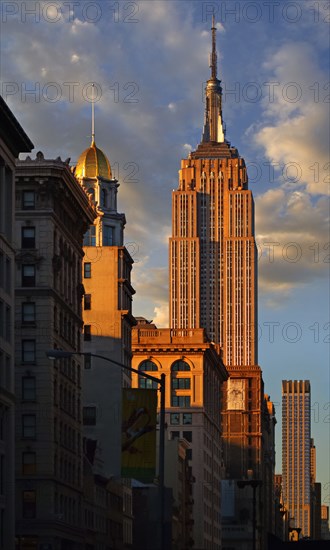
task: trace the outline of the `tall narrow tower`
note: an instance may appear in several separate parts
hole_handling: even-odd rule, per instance
[[[204,127],[201,142],[181,163],[178,188],[172,195],[172,235],[170,242],[170,323],[171,329],[185,329],[204,328],[212,341],[221,347],[229,378],[222,386],[221,406],[223,451],[227,477],[232,480],[252,478],[260,481],[273,478],[269,473],[274,469],[274,418],[271,403],[265,402],[261,369],[257,363],[257,257],[254,233],[254,209],[252,192],[248,188],[248,179],[244,160],[233,146],[226,140],[222,112],[222,86],[217,74],[216,31],[214,17],[212,23],[212,51],[210,57],[211,74],[205,89],[205,106]],[[258,497],[269,504],[272,500],[272,481],[263,483],[262,489],[258,489]],[[258,517],[258,526],[264,525],[263,533],[270,529],[267,512],[264,506],[264,513]],[[228,521],[237,524],[245,511],[238,507]],[[257,548],[265,547],[265,540]]]
[[[284,503],[290,514],[291,519],[291,527],[295,526],[302,529],[302,536],[311,536],[311,473],[315,482],[315,472],[311,468],[311,397],[309,381],[283,380],[282,385],[282,472],[283,494]]]
[[[170,324],[172,328],[205,328],[211,339],[222,347],[225,366],[248,366],[257,364],[256,329],[257,325],[256,288],[256,251],[254,235],[254,214],[252,193],[248,188],[248,181],[244,159],[239,156],[237,149],[226,140],[222,116],[222,92],[221,83],[217,76],[217,60],[215,36],[216,30],[213,20],[212,32],[211,77],[207,82],[205,93],[205,116],[202,140],[195,151],[182,161],[179,173],[179,187],[173,194],[172,221],[172,236],[170,240]]]
[[[83,284],[84,288],[84,351],[103,356],[130,367],[132,354],[131,349],[131,329],[135,322],[132,313],[132,297],[135,292],[131,285],[131,272],[133,261],[123,242],[124,237],[125,215],[117,211],[117,192],[119,184],[112,174],[110,163],[103,151],[96,146],[93,114],[92,143],[79,157],[75,174],[96,209],[97,216],[94,224],[90,226],[84,240]],[[83,416],[86,453],[95,473],[107,478],[120,476],[121,442],[121,425],[120,421],[122,388],[130,386],[131,382],[126,370],[94,357],[90,363],[85,362]],[[132,530],[131,489],[124,482],[122,488],[122,499],[126,503],[123,522],[116,534],[121,530],[124,544],[132,545]]]

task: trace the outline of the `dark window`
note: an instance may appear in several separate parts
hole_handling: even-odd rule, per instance
[[[190,389],[190,378],[173,378],[172,376],[172,389]]]
[[[186,456],[187,460],[192,460],[192,449],[186,449]]]
[[[34,475],[36,472],[36,453],[34,452],[23,452],[22,455],[22,471],[23,475]]]
[[[91,278],[91,264],[90,262],[86,262],[85,264],[84,262],[84,278]]]
[[[29,401],[35,401],[36,399],[36,381],[35,377],[27,376],[23,377],[22,378],[22,400]]]
[[[107,207],[107,193],[106,189],[101,189],[100,194],[100,202],[102,207]]]
[[[96,227],[95,225],[91,225],[85,235],[84,234],[83,246],[96,246]]]
[[[87,369],[91,369],[92,364],[91,357],[90,355],[85,355],[84,358],[84,368]]]
[[[171,406],[178,407],[190,407],[190,396],[179,396],[175,394],[172,394],[171,399]]]
[[[138,369],[141,371],[157,371],[158,369],[157,365],[153,362],[149,360],[145,360],[139,365]]]
[[[192,441],[192,432],[190,431],[183,431],[183,438],[184,438],[189,442],[191,443]]]
[[[180,414],[178,413],[171,413],[170,416],[170,422],[172,425],[175,424],[180,424]]]
[[[22,208],[25,209],[34,209],[35,207],[35,192],[33,191],[23,191],[22,198]]]
[[[36,357],[36,351],[35,340],[22,340],[22,361],[25,363],[35,363]]]
[[[91,325],[84,325],[84,340],[87,341],[91,341]]]
[[[31,264],[27,265],[22,265],[22,286],[25,287],[31,287],[35,286],[35,272],[36,274],[35,266],[34,264]]]
[[[172,371],[190,371],[190,367],[186,362],[182,360],[177,360],[179,361],[174,362],[171,368]]]
[[[158,383],[155,381],[139,376],[139,388],[150,389],[157,389],[158,387]]]
[[[32,519],[36,517],[36,492],[34,491],[23,491],[23,503],[22,512],[23,518],[28,519]]]
[[[85,294],[84,297],[84,309],[86,310],[90,310],[91,308],[91,294]]]
[[[106,246],[112,246],[113,244],[113,238],[114,228],[110,226],[104,225],[103,228],[103,245]]]
[[[22,227],[21,232],[21,247],[24,248],[35,248],[35,227]]]
[[[171,433],[171,438],[172,440],[177,439],[180,437],[180,432],[178,431],[173,431],[169,432]]]
[[[183,424],[185,425],[192,424],[192,414],[190,413],[183,413]]]
[[[83,425],[87,425],[92,426],[96,425],[96,407],[94,406],[85,406],[87,407],[83,407]]]
[[[33,302],[26,302],[22,303],[22,322],[25,323],[31,323],[35,322],[35,303]]]
[[[25,438],[35,438],[36,436],[36,415],[32,414],[26,414],[22,415],[22,437]]]

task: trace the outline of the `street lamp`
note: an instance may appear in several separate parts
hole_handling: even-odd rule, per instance
[[[252,525],[253,529],[252,542],[252,550],[256,550],[256,529],[257,525],[256,516],[256,491],[257,487],[262,485],[262,481],[261,480],[257,480],[251,479],[253,480],[239,480],[237,481],[237,485],[239,488],[243,488],[247,486],[251,486],[253,490],[253,512]]]
[[[155,377],[144,372],[125,365],[117,361],[98,354],[83,352],[72,352],[54,349],[46,351],[46,356],[52,360],[64,358],[69,358],[75,355],[79,355],[87,357],[94,357],[111,363],[122,368],[151,380],[159,384],[160,394],[160,406],[159,429],[159,494],[160,516],[160,550],[165,550],[164,532],[165,518],[165,505],[164,501],[165,493],[164,479],[165,461],[165,373],[161,374],[160,378]]]

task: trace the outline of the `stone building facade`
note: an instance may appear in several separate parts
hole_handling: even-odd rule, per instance
[[[2,98],[0,96],[0,549],[12,550],[14,546],[14,522],[15,518],[14,507],[14,438],[15,434],[14,417],[14,407],[15,403],[14,392],[14,288],[15,255],[14,240],[15,160],[21,152],[30,152],[33,145]]]
[[[190,448],[186,450],[193,480],[193,537],[195,549],[218,548],[221,544],[221,497],[220,484],[223,474],[220,415],[221,386],[228,376],[220,355],[220,348],[208,340],[204,329],[158,329],[154,326],[140,324],[132,331],[133,368],[160,378],[161,372],[166,375],[165,399],[167,434],[168,439],[184,438],[190,444]],[[132,373],[132,387],[150,388],[149,380]]]
[[[34,160],[18,161],[16,169],[16,306],[15,326],[16,346],[16,525],[17,544],[20,550],[37,550],[42,546],[56,550],[76,550],[84,548],[83,483],[82,363],[80,356],[52,361],[46,357],[46,350],[57,348],[76,353],[81,350],[82,314],[82,282],[83,236],[95,217],[94,209],[70,170],[69,161],[46,160],[40,151]]]

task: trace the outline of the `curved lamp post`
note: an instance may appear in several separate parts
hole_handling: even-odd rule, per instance
[[[137,373],[138,375],[151,380],[159,384],[160,396],[159,438],[159,495],[160,517],[160,550],[165,550],[164,530],[165,520],[165,505],[164,501],[165,493],[164,479],[165,461],[165,375],[163,372],[160,378],[155,377],[144,372],[125,365],[117,361],[98,354],[83,352],[72,352],[56,349],[46,351],[46,356],[51,360],[73,357],[71,356],[78,355],[88,357],[93,357],[104,360],[129,371]]]

